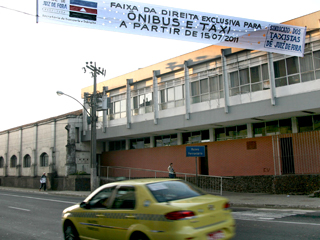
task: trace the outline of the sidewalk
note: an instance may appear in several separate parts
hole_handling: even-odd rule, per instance
[[[274,195],[276,194],[256,193],[246,193],[228,192],[224,191],[222,196],[228,198],[232,207],[242,207],[275,208],[284,208],[307,209],[320,210],[320,198],[312,198],[307,195],[286,195],[282,194]],[[61,195],[74,196],[83,198],[87,197],[91,193],[88,191],[46,191],[45,194],[56,195]],[[17,191],[24,192],[44,193],[43,191],[39,192],[39,189],[16,188],[12,187],[6,187],[0,186],[0,191],[2,190]]]
[[[255,193],[245,193],[227,192],[223,192],[223,196],[229,199],[232,207],[247,207],[270,208],[286,208],[305,209],[309,209],[320,210],[320,198],[314,198],[307,195],[293,195],[277,194]]]

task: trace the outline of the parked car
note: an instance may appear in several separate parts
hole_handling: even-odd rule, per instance
[[[62,216],[62,227],[64,235],[64,239],[90,239],[113,240],[204,240],[229,239],[235,235],[235,222],[232,216],[229,203],[227,199],[223,197],[208,194],[190,183],[177,179],[138,179],[109,183],[100,187],[92,193],[82,202],[64,210]]]

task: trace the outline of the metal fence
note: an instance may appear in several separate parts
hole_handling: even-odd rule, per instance
[[[101,166],[99,174],[101,178],[106,180],[108,182],[127,179],[150,178],[168,178],[168,172],[164,171],[153,170],[147,169],[134,168],[115,166]],[[196,174],[176,172],[176,178],[182,179],[195,185],[209,193],[222,195],[223,183],[223,178],[233,178],[231,177],[227,177],[215,176]]]
[[[272,143],[273,147],[274,169],[275,175],[294,174],[319,174],[320,170],[320,131],[313,131],[311,132],[307,132],[292,134],[286,134],[273,136]]]

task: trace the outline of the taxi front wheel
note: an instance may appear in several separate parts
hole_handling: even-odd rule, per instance
[[[64,239],[67,240],[80,240],[78,236],[78,232],[77,231],[73,225],[69,225],[65,227],[64,234]]]

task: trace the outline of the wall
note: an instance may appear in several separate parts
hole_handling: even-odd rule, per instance
[[[66,162],[66,157],[67,155],[66,148],[68,137],[68,133],[66,129],[65,128],[68,123],[68,120],[62,120],[57,123],[56,130],[56,141],[55,160],[55,168],[57,172],[58,176],[65,176],[66,174],[65,166]]]
[[[215,142],[208,144],[208,151],[209,175],[226,176],[240,176],[263,175],[273,175],[274,173],[273,155],[272,144],[272,137],[261,137],[257,138],[250,138],[235,140],[223,141]]]
[[[267,175],[273,175],[274,171],[273,165],[272,142],[272,137],[259,137],[261,138],[233,140],[217,142],[203,143],[197,145],[207,145],[208,159],[209,175],[226,176],[236,176]],[[136,149],[124,151],[119,151],[103,152],[101,166],[119,166],[166,171],[170,162],[174,163],[174,168],[176,172],[195,173],[195,157],[186,157],[186,146],[193,146],[191,145],[179,145],[181,146],[159,147],[143,149]],[[249,142],[249,147],[256,146],[256,148],[248,150],[247,147],[247,142]],[[198,162],[198,169],[200,169],[200,159]]]
[[[24,176],[31,176],[32,172],[30,167],[26,168],[23,167],[23,165],[24,157],[28,154],[31,158],[31,167],[34,163],[35,165],[35,159],[33,150],[34,148],[35,140],[34,127],[30,127],[30,128],[23,129],[22,136],[23,141],[21,158],[21,175]]]

